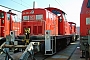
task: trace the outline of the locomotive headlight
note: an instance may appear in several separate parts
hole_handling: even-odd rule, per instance
[[[48,32],[45,33],[48,34]]]
[[[88,34],[90,34],[90,30],[88,30]]]
[[[47,34],[46,38],[49,39],[49,36]]]
[[[2,24],[4,24],[4,20],[2,20]]]
[[[46,38],[48,39],[49,38],[48,33],[47,31],[46,33]]]

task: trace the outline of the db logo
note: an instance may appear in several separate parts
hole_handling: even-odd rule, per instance
[[[30,20],[34,20],[35,19],[35,15],[31,15],[30,18]]]
[[[89,10],[85,12],[87,13],[85,14],[90,14],[90,10]]]
[[[30,14],[34,14],[34,10],[31,10]]]

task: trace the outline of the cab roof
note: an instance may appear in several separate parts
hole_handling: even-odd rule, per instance
[[[44,9],[48,9],[60,11],[65,14],[67,14],[65,12],[57,8],[53,7],[48,7]]]

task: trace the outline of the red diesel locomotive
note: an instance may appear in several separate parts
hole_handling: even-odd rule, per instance
[[[58,22],[58,27],[59,31],[58,29],[58,35],[72,35],[72,40],[70,41],[74,41],[77,39],[76,36],[77,38],[76,33],[76,23],[72,22],[68,22],[66,18],[66,13],[59,9],[58,8],[48,7],[49,8],[44,8],[46,9],[57,15],[58,15],[59,23]]]
[[[48,8],[44,8],[52,12],[53,13],[58,16],[58,33],[59,35],[69,35],[70,34],[70,30],[68,29],[69,27],[68,25],[70,24],[66,21],[66,18],[65,15],[67,14],[61,10],[57,8],[49,7]],[[67,27],[68,26],[68,27]]]
[[[87,58],[89,57],[90,59],[90,0],[83,0],[83,2],[80,15],[80,46],[82,53],[82,57],[86,57],[86,60],[89,60]]]
[[[58,25],[59,31],[58,29],[58,34],[61,35],[73,35],[73,38],[75,38],[71,40],[75,40],[76,30],[76,23],[72,22],[68,22],[66,18],[66,13],[59,9],[58,8],[48,7],[49,8],[44,8],[46,9],[57,15],[58,15],[59,22]]]
[[[47,7],[49,8],[46,8],[42,9],[44,8],[39,8],[27,9],[22,11],[22,15],[21,30],[21,35],[24,35],[25,31],[25,29],[29,28],[30,29],[29,33],[30,31],[30,41],[34,42],[38,42],[40,43],[39,48],[40,46],[40,51],[44,52],[46,55],[51,55],[55,53],[62,48],[66,46],[71,42],[73,37],[74,37],[74,35],[76,32],[76,24],[74,23],[68,22],[65,17],[66,13],[61,10],[57,8],[51,7]]]
[[[76,23],[72,22],[69,22],[70,26],[70,34],[74,35],[73,36],[72,40],[75,41],[78,37],[78,35],[76,35]]]
[[[0,37],[7,37],[5,36],[10,34],[10,31],[15,31],[16,35],[19,35],[21,32],[21,22],[16,22],[14,16],[17,14],[12,13],[11,10],[8,12],[7,12],[0,10]]]
[[[51,35],[58,35],[58,16],[57,16],[49,11],[45,9],[37,8],[39,9],[28,9],[23,11],[22,14],[22,26],[21,24],[22,28],[22,31],[21,29],[22,33],[20,34],[24,34],[24,28],[30,28],[30,34],[33,35],[44,35],[45,34],[45,30],[51,30]]]
[[[38,34],[44,35],[45,33],[44,34],[45,30],[51,30],[51,34],[54,35],[52,34],[56,35],[54,34],[59,35],[68,35],[76,33],[76,24],[72,22],[68,22],[65,17],[65,13],[61,10],[56,8],[50,7],[49,8],[41,9],[42,8],[33,9],[29,9],[22,11],[22,34],[24,34],[24,28],[30,28],[30,34],[33,35],[31,34],[36,35],[40,35]]]

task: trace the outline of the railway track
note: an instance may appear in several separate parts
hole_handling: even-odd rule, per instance
[[[44,60],[48,58],[49,57],[51,56],[46,56],[40,53],[36,53],[38,54],[35,54],[34,58],[36,58],[33,60]],[[31,57],[29,57],[28,60],[31,60]]]
[[[79,40],[78,40],[74,42],[70,44],[70,45],[58,52],[54,55],[50,56],[46,56],[40,53],[35,54],[34,58],[35,56],[35,60],[70,60],[77,47],[79,44]],[[31,58],[27,59],[30,60],[30,59]]]
[[[77,47],[79,44],[79,40],[76,41],[72,43],[64,49],[59,52],[56,54],[50,57],[45,59],[46,60],[70,60]]]
[[[76,41],[72,43],[68,46],[55,54],[56,55],[48,56],[43,55],[45,54],[40,53],[40,52],[35,54],[34,57],[35,59],[33,60],[70,60],[74,52],[79,44],[79,40]],[[32,60],[31,57],[32,59],[31,55],[28,59],[28,60]],[[2,60],[1,58],[0,60]],[[17,54],[16,55],[17,57]],[[5,55],[4,56],[5,58]]]

